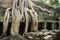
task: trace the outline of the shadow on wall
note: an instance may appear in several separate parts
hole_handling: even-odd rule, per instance
[[[22,35],[24,32],[24,31],[25,25],[24,27],[25,23],[23,22],[20,23],[19,33]],[[43,29],[44,28],[43,24],[44,26],[44,22],[39,22],[38,25],[38,29],[40,32],[42,28]],[[7,32],[7,36],[11,35],[10,34],[11,26],[11,22],[9,22],[8,28],[6,34]],[[46,24],[47,29],[50,30],[52,29],[52,24],[51,26],[52,22],[51,24],[50,22]],[[0,36],[2,34],[3,26],[3,22],[0,22]],[[28,32],[31,32],[31,26],[30,28],[31,24],[30,26],[31,23],[29,23]],[[56,23],[55,24],[56,29],[60,28],[59,27],[58,25],[60,24]]]

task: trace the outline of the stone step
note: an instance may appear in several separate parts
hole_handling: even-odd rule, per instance
[[[60,31],[56,30],[52,31],[53,30],[49,31],[45,31],[33,32],[29,32],[24,35],[27,39],[32,40],[57,40],[57,37],[60,38],[60,33],[59,35]]]

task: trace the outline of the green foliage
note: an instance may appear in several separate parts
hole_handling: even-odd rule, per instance
[[[5,12],[5,8],[0,8],[0,22],[2,22],[4,17]]]
[[[41,3],[43,3],[48,5],[49,6],[55,7],[60,6],[60,0],[37,0]],[[0,8],[0,21],[3,21],[4,15],[5,14],[4,11],[5,13],[5,8]],[[41,15],[38,16],[39,20],[43,20]]]
[[[3,21],[3,16],[0,15],[0,22]]]
[[[39,0],[40,2],[50,5],[55,6],[53,7],[60,6],[60,0]]]

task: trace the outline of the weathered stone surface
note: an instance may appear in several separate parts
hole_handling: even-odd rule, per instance
[[[47,29],[43,29],[40,31],[44,32],[48,32],[48,30]]]
[[[6,37],[5,37],[1,39],[0,40],[28,40],[26,38],[20,35],[13,35],[15,36],[11,35]]]
[[[26,33],[24,36],[30,40],[38,40],[42,39],[42,34],[44,33],[40,32],[28,32],[30,33]]]
[[[7,8],[12,6],[12,1],[14,0],[0,0],[0,7]]]
[[[42,34],[45,35],[43,36],[50,34],[50,32],[46,32]]]
[[[44,37],[44,40],[53,40],[53,37],[50,35],[48,35]]]

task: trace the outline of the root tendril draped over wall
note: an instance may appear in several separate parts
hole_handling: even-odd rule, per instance
[[[33,0],[13,0],[13,6],[11,8],[7,8],[6,12],[5,13],[4,22],[3,26],[4,24],[3,31],[4,32],[6,32],[9,20],[11,14],[12,18],[12,22],[11,31],[11,34],[15,35],[13,34],[18,33],[19,29],[20,23],[23,17],[25,20],[25,29],[24,33],[27,33],[28,32],[28,28],[29,22],[32,22],[31,27],[31,31],[38,31],[38,17],[37,19],[38,15],[37,16],[38,13],[34,10],[34,6],[45,12],[46,12],[50,13],[51,12],[46,9],[44,9],[41,7],[36,5],[31,1]],[[10,14],[9,10],[12,9],[12,13]],[[31,19],[31,20],[30,21],[30,19]]]

